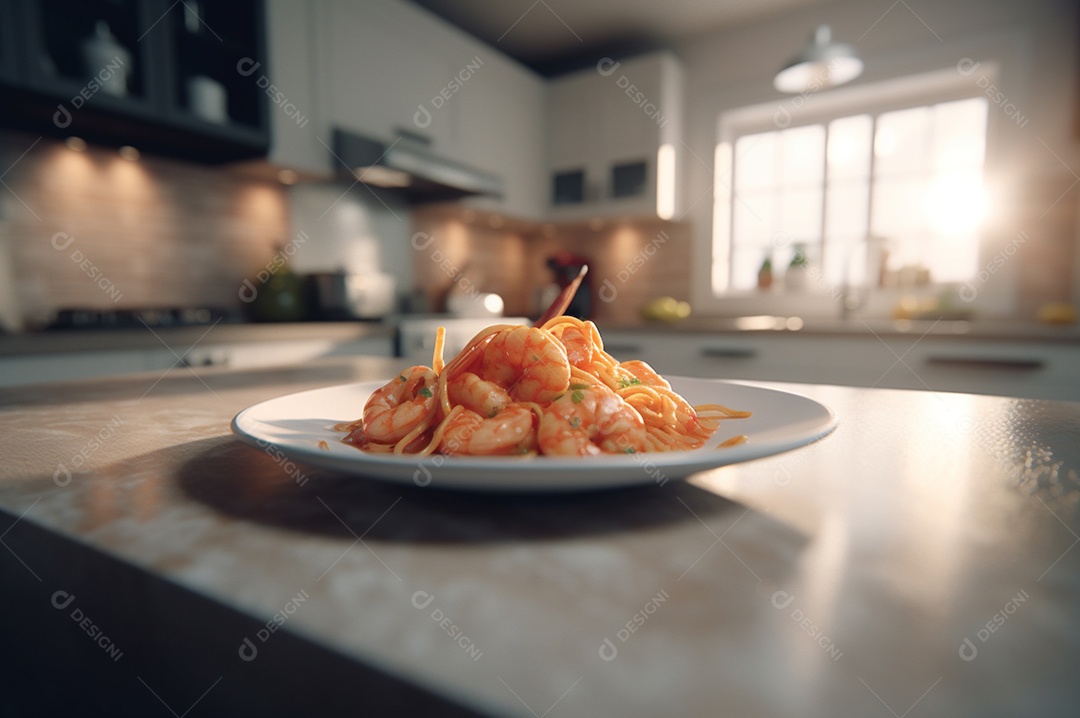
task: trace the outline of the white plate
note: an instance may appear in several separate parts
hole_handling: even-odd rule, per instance
[[[706,379],[670,377],[672,387],[692,404],[717,403],[754,413],[750,418],[725,420],[708,446],[696,450],[580,458],[560,457],[413,457],[366,453],[339,441],[343,434],[333,431],[333,425],[358,419],[369,395],[386,382],[370,382],[328,387],[288,395],[262,402],[240,412],[231,423],[234,433],[245,442],[264,450],[272,446],[294,461],[354,475],[422,486],[492,491],[573,491],[654,483],[683,478],[700,471],[772,455],[802,446],[830,433],[838,421],[830,409],[807,397],[770,389]],[[750,437],[745,444],[716,450],[715,446],[724,440],[740,433]],[[319,448],[322,440],[328,448]]]

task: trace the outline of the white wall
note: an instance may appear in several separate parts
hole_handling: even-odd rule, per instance
[[[775,101],[779,108],[793,99],[772,90],[772,75],[805,45],[814,28],[823,21],[832,25],[835,40],[854,44],[866,64],[864,75],[851,85],[865,84],[910,74],[955,67],[962,58],[999,61],[1002,69],[998,85],[1006,98],[1028,121],[1021,128],[991,101],[987,169],[990,182],[1002,200],[999,226],[989,230],[982,254],[991,256],[1020,229],[1039,232],[1037,207],[1019,207],[1014,201],[1031,183],[1066,188],[1080,172],[1080,138],[1076,129],[1080,87],[1080,61],[1077,56],[1077,4],[1064,0],[907,0],[901,4],[888,0],[846,0],[802,9],[684,43],[677,49],[686,66],[688,109],[687,143],[693,152],[688,161],[687,196],[698,197],[712,186],[712,161],[719,113],[735,108]],[[712,203],[702,202],[694,207],[695,256],[694,299],[707,303]],[[1018,268],[1012,267],[1002,276],[1003,282],[1015,285]],[[1055,197],[1036,199],[1050,207]]]
[[[378,271],[393,275],[396,279],[399,291],[407,291],[411,285],[411,263],[410,252],[411,224],[408,206],[387,196],[377,197],[360,184],[350,187],[348,183],[328,182],[324,183],[301,183],[290,188],[292,238],[303,232],[307,239],[296,243],[296,251],[292,258],[293,270],[299,272],[333,271],[340,268],[357,273]]]

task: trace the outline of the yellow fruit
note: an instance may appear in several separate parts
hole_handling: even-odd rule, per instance
[[[1077,320],[1077,311],[1074,306],[1066,302],[1052,302],[1041,306],[1037,313],[1038,318],[1041,322],[1049,324],[1074,324]]]

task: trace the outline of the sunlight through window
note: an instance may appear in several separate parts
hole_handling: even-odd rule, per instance
[[[713,281],[714,292],[755,288],[759,269],[767,258],[780,271],[790,263],[797,246],[804,247],[809,260],[819,266],[826,282],[892,286],[902,270],[916,269],[935,283],[969,280],[978,267],[979,232],[988,207],[983,182],[987,104],[985,98],[977,97],[883,112],[850,114],[820,122],[758,132],[746,131],[717,147]],[[869,267],[867,246],[871,237],[885,248],[888,265]]]

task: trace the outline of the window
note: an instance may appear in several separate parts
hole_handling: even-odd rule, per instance
[[[979,226],[984,208],[983,175],[987,114],[985,97],[966,98],[874,111],[852,111],[851,103],[835,113],[820,112],[810,120],[778,128],[775,114],[748,122],[743,119],[716,147],[712,286],[714,295],[754,289],[762,262],[769,258],[777,274],[781,274],[798,251],[820,269],[823,285],[863,284],[893,286],[926,283],[962,282],[974,276],[978,268]]]

